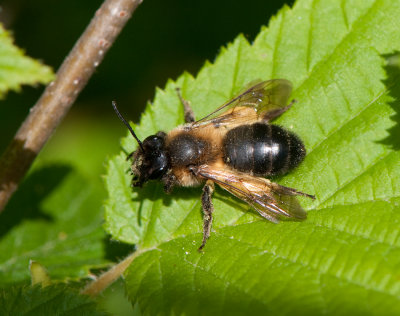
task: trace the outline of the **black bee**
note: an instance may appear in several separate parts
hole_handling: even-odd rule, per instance
[[[139,145],[138,149],[130,155],[132,162],[131,170],[133,175],[132,186],[141,186],[149,180],[161,180],[167,193],[172,191],[173,186],[196,186],[204,183],[201,199],[204,213],[203,238],[199,251],[204,247],[211,231],[213,207],[211,196],[214,190],[214,183],[251,205],[261,216],[273,222],[277,222],[283,217],[301,220],[306,219],[306,214],[294,196],[299,195],[314,199],[315,197],[292,188],[282,186],[264,178],[284,174],[295,167],[304,159],[306,152],[302,141],[293,133],[279,126],[268,123],[289,109],[293,103],[286,105],[292,89],[291,83],[283,79],[276,79],[257,83],[246,90],[205,117],[196,121],[189,103],[178,94],[184,107],[186,124],[179,126],[168,133],[162,132],[149,136],[142,143],[137,137],[132,129],[118,111],[113,101],[113,107],[119,117],[128,128]]]

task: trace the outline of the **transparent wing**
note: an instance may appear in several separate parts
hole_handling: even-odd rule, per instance
[[[256,83],[252,82],[250,87],[246,88],[237,96],[221,106],[205,117],[193,123],[193,127],[202,126],[209,124],[213,124],[217,126],[224,125],[237,125],[258,120],[262,118],[267,121],[271,120],[281,114],[288,109],[287,103],[292,90],[292,85],[290,81],[283,79],[275,79]]]
[[[232,194],[251,205],[261,216],[273,222],[278,222],[283,217],[301,220],[306,219],[307,215],[297,200],[296,195],[300,195],[312,198],[315,197],[291,188],[285,187],[270,181],[268,179],[252,176],[245,173],[222,169],[215,169],[207,165],[202,165],[195,170],[195,173],[200,176],[213,181]]]

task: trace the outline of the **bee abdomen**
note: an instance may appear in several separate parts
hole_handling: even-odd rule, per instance
[[[283,174],[297,166],[303,159],[305,155],[305,149],[303,144],[299,138],[294,134],[278,126],[264,123],[257,123],[250,125],[243,125],[230,130],[226,135],[224,139],[224,162],[239,171],[251,173],[260,176],[270,176]]]

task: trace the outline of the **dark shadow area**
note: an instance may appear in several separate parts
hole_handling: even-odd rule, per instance
[[[130,254],[135,250],[135,246],[131,244],[127,244],[122,242],[111,239],[111,236],[106,236],[104,239],[105,259],[109,260],[113,262],[118,262],[129,255]]]
[[[245,214],[249,212],[252,213],[259,215],[251,206],[244,201],[236,197],[230,193],[223,189],[217,185],[215,185],[216,189],[213,196],[213,200],[219,200],[232,207],[234,207],[240,210]]]
[[[387,75],[387,79],[383,82],[389,91],[389,94],[393,99],[389,104],[396,113],[390,117],[396,124],[388,130],[389,136],[379,142],[390,147],[394,150],[400,150],[400,53],[396,51],[396,53],[388,55],[383,56],[387,62],[385,69]]]
[[[138,198],[134,198],[133,201],[141,201],[147,199],[153,202],[161,198],[162,198],[164,206],[170,206],[172,199],[176,199],[189,200],[195,198],[200,198],[202,190],[202,186],[192,188],[176,186],[170,194],[165,193],[162,182],[152,181],[149,182],[144,184],[142,188],[133,188],[133,192],[134,191],[138,193]]]
[[[149,182],[144,184],[142,188],[132,188],[133,192],[137,192],[137,198],[133,198],[131,201],[140,202],[140,205],[138,213],[138,225],[141,225],[142,211],[143,205],[142,201],[149,200],[153,202],[161,198],[164,206],[170,206],[172,202],[172,199],[179,200],[188,200],[198,198],[200,201],[201,191],[202,186],[195,188],[175,187],[170,194],[165,193],[162,182],[152,181]]]
[[[0,238],[15,226],[27,219],[40,219],[48,221],[54,220],[48,215],[42,212],[40,205],[43,199],[50,195],[55,188],[61,183],[71,170],[71,168],[63,165],[58,166],[52,166],[43,168],[32,173],[25,179],[10,200],[5,209],[0,216]]]

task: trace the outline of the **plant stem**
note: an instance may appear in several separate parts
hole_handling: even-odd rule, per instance
[[[96,12],[90,23],[58,70],[56,80],[49,84],[40,98],[31,110],[29,114],[0,158],[0,212],[2,211],[10,198],[29,169],[35,158],[68,111],[83,88],[126,23],[142,0],[106,0]]]
[[[104,273],[98,278],[92,282],[87,285],[81,292],[81,294],[88,295],[94,297],[100,293],[120,277],[125,271],[129,266],[134,259],[142,253],[141,251],[136,251],[114,266],[109,270]]]

